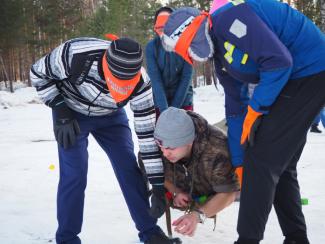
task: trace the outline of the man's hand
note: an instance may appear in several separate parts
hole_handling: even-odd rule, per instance
[[[149,213],[152,217],[156,218],[160,218],[164,213],[166,209],[166,208],[165,189],[163,185],[153,185],[152,189],[151,204],[151,208],[149,209]]]
[[[187,207],[189,202],[190,202],[191,198],[190,195],[182,192],[178,193],[177,193],[175,197],[174,196],[173,204],[175,207],[184,208],[182,207]]]
[[[54,120],[54,131],[55,137],[59,145],[60,145],[66,149],[67,149],[72,146],[76,143],[76,138],[80,133],[80,129],[77,121],[73,116],[72,111],[68,108],[64,102],[61,103],[53,108],[55,122]]]
[[[194,212],[191,212],[191,213],[184,215],[179,218],[172,223],[173,226],[175,226],[174,231],[175,231],[183,235],[192,236],[194,235],[195,231],[200,220],[199,219],[198,213]]]
[[[258,112],[257,112],[252,108],[249,106],[248,105],[248,110],[243,124],[243,128],[241,138],[241,144],[245,147],[247,147],[247,145],[252,146],[254,145],[255,141],[255,134],[259,125],[261,121],[261,119],[262,113]]]

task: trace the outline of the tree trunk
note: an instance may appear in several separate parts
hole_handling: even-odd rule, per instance
[[[194,63],[193,68],[194,75],[193,76],[193,87],[196,88],[197,86],[197,82],[198,76],[197,67],[196,63]]]
[[[1,61],[0,65],[2,66],[2,69],[4,76],[5,87],[7,88],[8,87],[7,82],[8,81],[9,81],[8,73],[7,72],[3,59],[2,54],[0,54],[0,63]]]
[[[18,74],[19,80],[23,82],[25,80],[24,77],[24,69],[23,64],[24,62],[22,53],[22,49],[21,47],[17,49],[18,53],[18,61],[17,59],[18,63],[17,61],[18,67]]]
[[[321,22],[320,27],[320,28],[323,32],[324,34],[325,32],[325,0],[317,0],[320,1],[320,24]]]
[[[13,93],[14,91],[13,87],[14,73],[14,60],[13,49],[12,47],[9,51],[8,63],[9,65],[9,84],[10,92]]]
[[[204,74],[206,82],[206,85],[211,85],[212,83],[212,74],[211,63],[209,62],[205,62],[204,65],[205,69],[204,70]]]

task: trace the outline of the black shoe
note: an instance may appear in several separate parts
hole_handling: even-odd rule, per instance
[[[297,232],[287,235],[283,243],[284,244],[310,244],[305,231],[297,231]]]
[[[294,240],[285,239],[283,243],[284,244],[309,244],[309,243],[308,239]]]
[[[182,243],[181,239],[177,238],[173,238],[169,239],[161,230],[160,232],[153,234],[149,239],[144,242],[144,244],[180,244]]]
[[[311,127],[310,132],[318,133],[322,133],[322,131],[320,130],[316,124],[313,124]]]
[[[233,243],[236,244],[259,244],[259,240],[253,239],[244,239],[240,238],[235,242]]]

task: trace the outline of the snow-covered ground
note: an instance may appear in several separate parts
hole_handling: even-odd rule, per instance
[[[0,90],[0,244],[42,244],[54,242],[54,236],[56,228],[56,189],[58,181],[58,160],[55,141],[52,132],[51,111],[47,107],[40,103],[33,88],[24,88],[16,90],[13,95]],[[137,233],[131,220],[109,161],[106,156],[94,140],[90,137],[89,150],[89,170],[83,229],[80,236],[84,244],[137,243]],[[325,131],[321,134],[309,134],[307,143],[299,164],[299,174],[302,196],[309,199],[309,205],[303,206],[309,232],[311,243],[320,244],[325,243],[325,176]],[[213,220],[208,220],[205,225],[200,225],[194,238],[182,237],[183,243],[195,244],[199,243],[230,244],[237,238],[236,223],[239,203],[235,203],[218,215],[216,228],[213,232]],[[222,119],[224,115],[223,100],[222,92],[218,92],[213,86],[199,88],[195,90],[195,110],[204,116],[212,123]],[[281,244],[283,239],[273,209],[265,233],[265,240],[262,244]],[[158,223],[166,230],[165,221],[162,217]],[[173,220],[182,213],[172,210]],[[133,119],[129,109],[127,109],[132,129]]]

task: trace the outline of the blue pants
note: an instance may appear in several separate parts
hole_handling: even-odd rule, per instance
[[[149,238],[151,234],[155,233],[161,229],[156,225],[157,221],[148,214],[149,203],[147,190],[141,173],[137,164],[136,158],[134,154],[134,147],[127,117],[124,108],[108,116],[90,117],[75,113],[81,132],[75,145],[65,150],[62,146],[58,146],[60,166],[60,177],[57,196],[57,217],[59,226],[56,235],[57,243],[72,244],[79,244],[81,242],[77,235],[81,232],[82,222],[83,222],[84,192],[87,184],[88,154],[87,150],[89,133],[91,133],[110,159],[116,176],[122,191],[132,218],[139,232],[139,238],[143,241]]]
[[[316,117],[313,122],[313,124],[314,124],[318,125],[320,121],[321,121],[324,128],[325,128],[325,106]]]

